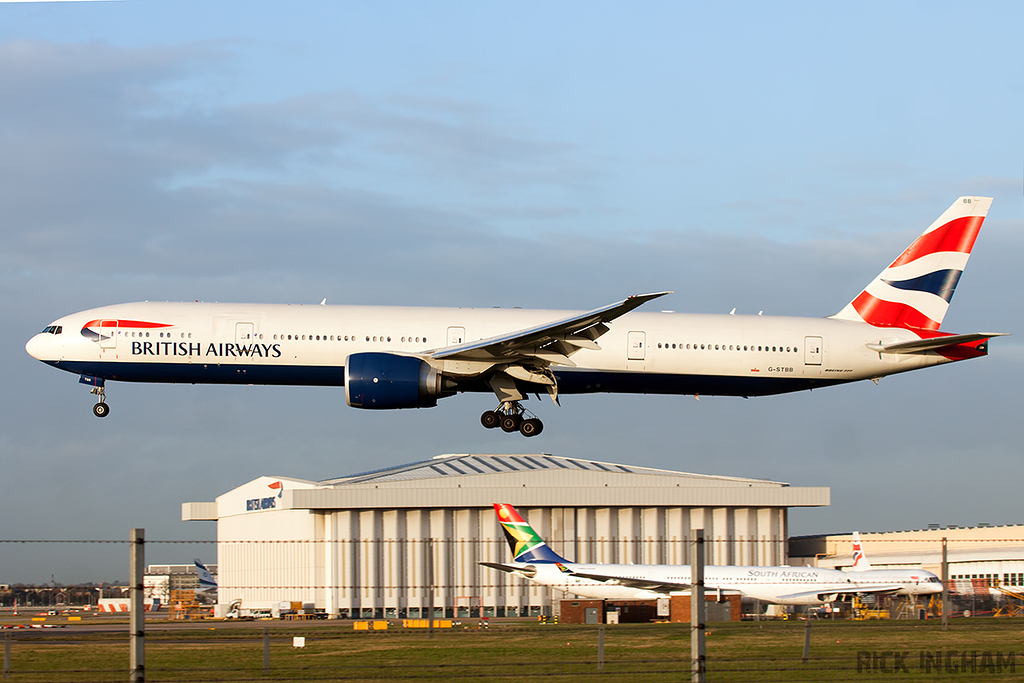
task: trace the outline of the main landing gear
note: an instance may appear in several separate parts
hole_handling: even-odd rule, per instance
[[[505,401],[494,410],[484,412],[481,416],[481,423],[485,428],[492,429],[498,427],[508,433],[519,431],[523,436],[530,437],[540,434],[543,429],[543,422],[531,413],[527,412],[521,405],[519,401]]]

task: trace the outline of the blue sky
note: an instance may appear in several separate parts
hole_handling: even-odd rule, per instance
[[[322,479],[449,452],[543,452],[706,473],[754,476],[832,488],[832,507],[792,513],[792,533],[913,528],[929,524],[1022,523],[1015,484],[1022,435],[1018,411],[1024,352],[1016,337],[995,341],[988,359],[826,391],[764,399],[579,396],[540,408],[546,432],[530,442],[480,429],[475,417],[492,402],[482,395],[450,398],[435,409],[377,415],[349,409],[341,391],[327,389],[111,385],[109,419],[93,419],[86,387],[24,354],[26,339],[60,315],[103,304],[144,299],[542,307],[586,310],[639,291],[675,290],[661,307],[684,311],[830,316],[847,302],[958,195],[990,195],[996,199],[943,328],[1019,332],[1021,297],[1016,272],[1022,250],[1023,78],[1018,44],[1024,12],[1017,3],[867,3],[845,8],[811,3],[557,3],[209,3],[154,1],[0,4],[0,231],[0,287],[7,315],[0,352],[9,385],[1,401],[0,454],[8,486],[0,500],[0,538],[126,538],[130,526],[146,526],[150,539],[210,539],[213,526],[179,522],[180,502],[209,499],[262,474]],[[126,560],[108,550],[46,551],[11,545],[0,555],[0,582],[124,579]],[[163,546],[152,561],[187,561],[185,546]]]

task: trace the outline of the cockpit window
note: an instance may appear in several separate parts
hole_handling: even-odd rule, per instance
[[[46,333],[58,335],[62,333],[62,326],[55,325],[51,325],[43,329],[41,333]]]

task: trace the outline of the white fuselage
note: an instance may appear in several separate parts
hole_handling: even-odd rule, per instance
[[[566,317],[574,312],[544,310],[184,303],[145,303],[107,306],[65,316],[27,342],[29,354],[62,370],[99,378],[120,381],[342,386],[347,356],[372,351],[414,355],[512,332]],[[607,392],[756,396],[788,392],[877,377],[952,361],[937,353],[905,354],[878,353],[867,346],[919,339],[909,330],[824,318],[811,318],[630,312],[609,324],[611,329],[599,339],[600,349],[581,349],[571,357],[577,367],[553,366],[560,394]],[[439,359],[437,371],[459,377],[459,391],[490,391],[484,382],[477,382],[455,361]]]
[[[794,605],[818,605],[835,601],[838,596],[859,592],[882,592],[906,595],[922,595],[942,592],[941,584],[934,574],[921,570],[907,570],[901,574],[887,571],[850,573],[824,568],[789,566],[705,566],[705,585],[707,592],[738,592],[748,597],[771,603]],[[654,599],[667,596],[664,592],[575,576],[559,569],[556,564],[520,565],[527,571],[524,575],[531,581],[583,597],[599,599]],[[678,584],[690,584],[691,568],[686,565],[624,565],[602,564],[593,565],[565,563],[564,567],[572,572]],[[689,594],[688,589],[668,594]]]

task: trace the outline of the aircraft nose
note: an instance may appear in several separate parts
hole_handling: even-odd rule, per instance
[[[45,344],[43,339],[40,339],[45,335],[41,334],[36,334],[27,342],[25,347],[27,352],[33,357],[39,360],[44,360],[43,356]]]

